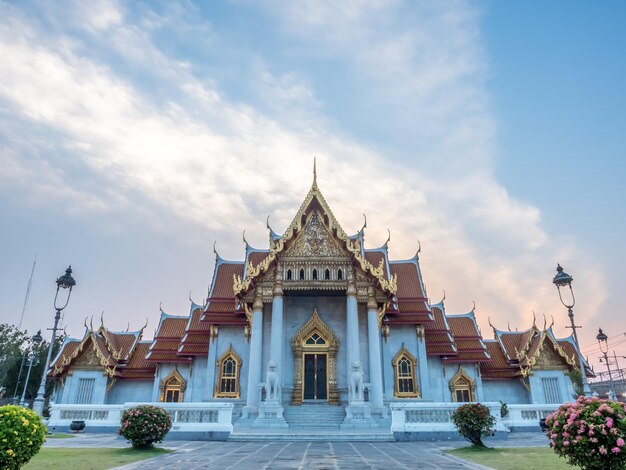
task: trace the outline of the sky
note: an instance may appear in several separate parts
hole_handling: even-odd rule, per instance
[[[37,260],[22,326],[32,332],[53,326],[55,280],[71,262],[77,284],[61,321],[68,334],[81,337],[87,320],[117,330],[138,329],[147,321],[146,338],[152,337],[161,309],[171,314],[188,314],[190,300],[204,302],[215,262],[213,243],[224,259],[243,259],[242,230],[251,246],[267,248],[266,217],[278,233],[287,227],[311,186],[313,158],[317,158],[318,184],[345,231],[355,233],[367,215],[366,246],[381,246],[391,231],[390,253],[393,260],[410,258],[421,243],[420,261],[428,296],[434,304],[444,296],[448,313],[475,311],[484,337],[492,337],[491,326],[521,330],[553,321],[557,336],[567,336],[567,314],[551,281],[558,262],[574,277],[575,311],[583,352],[599,370],[596,336],[599,326],[609,335],[610,350],[626,357],[626,339],[623,236],[625,228],[626,71],[626,6],[623,2],[395,1],[354,1],[108,2],[110,1],[0,2],[0,222],[1,270],[0,322],[19,324],[32,265]]]

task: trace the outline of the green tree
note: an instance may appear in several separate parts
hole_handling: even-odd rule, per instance
[[[32,336],[27,331],[19,332],[14,325],[0,324],[0,389],[4,391],[4,398],[12,399],[17,389],[17,400],[21,398],[29,362],[28,355],[32,350],[33,356],[33,364],[26,391],[25,400],[30,401],[36,397],[41,380],[49,346],[49,342],[44,340],[38,345],[32,341]],[[63,334],[56,339],[51,358],[55,357],[64,339]],[[50,397],[54,386],[53,382],[48,382],[46,389],[46,398]],[[20,376],[20,367],[24,358],[24,364]]]
[[[19,331],[14,325],[4,324],[0,324],[0,390],[2,390],[2,395],[6,397],[12,397],[14,392],[17,375],[23,356],[25,348],[24,347],[28,340],[28,335],[24,332]]]

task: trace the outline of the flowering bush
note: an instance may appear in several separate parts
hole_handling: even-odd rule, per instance
[[[40,449],[45,440],[46,430],[39,416],[32,411],[23,407],[9,405],[0,407],[0,468],[10,470],[18,469],[29,461]]]
[[[453,412],[451,418],[454,425],[462,436],[476,446],[484,447],[482,438],[488,436],[493,432],[491,428],[495,425],[496,420],[490,413],[488,407],[479,403],[471,403],[460,406]]]
[[[585,470],[601,469],[606,470],[626,468],[626,405],[612,401],[580,396],[575,403],[568,403],[561,406],[558,410],[547,417],[546,422],[549,428],[547,435],[550,439],[551,445],[559,456],[565,457],[570,465],[576,465]]]
[[[163,408],[147,405],[141,405],[136,407],[125,410],[122,415],[121,420],[121,426],[118,433],[131,442],[132,446],[136,448],[147,448],[152,447],[152,444],[162,442],[165,436],[171,428],[172,422],[170,417]]]

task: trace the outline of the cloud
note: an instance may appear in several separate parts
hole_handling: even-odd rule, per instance
[[[3,147],[1,157],[6,171],[0,185],[25,193],[24,182],[37,170],[39,183],[27,191],[44,206],[53,186],[67,189],[54,195],[69,200],[88,218],[103,210],[137,215],[143,218],[179,220],[222,238],[226,253],[241,253],[239,230],[248,227],[249,239],[260,244],[266,239],[263,220],[271,212],[275,229],[286,228],[310,184],[312,157],[317,155],[320,186],[347,232],[360,228],[362,211],[368,213],[368,240],[374,245],[384,242],[387,226],[393,230],[393,257],[404,258],[413,254],[418,237],[423,243],[423,271],[430,295],[436,298],[445,287],[452,310],[467,310],[475,299],[486,317],[519,317],[519,327],[528,326],[532,308],[555,307],[541,270],[558,249],[542,228],[540,210],[512,198],[493,176],[494,127],[484,89],[486,67],[478,35],[478,13],[465,3],[418,5],[413,9],[402,3],[375,2],[294,4],[288,2],[269,5],[267,12],[302,52],[315,48],[322,61],[344,60],[347,74],[335,77],[340,91],[355,86],[354,117],[368,112],[367,126],[377,126],[382,139],[362,135],[330,114],[333,106],[299,70],[273,71],[271,60],[260,59],[253,76],[240,78],[264,100],[264,107],[228,94],[217,78],[203,75],[159,47],[153,36],[176,15],[181,32],[195,28],[178,9],[149,15],[153,29],[145,29],[115,2],[76,11],[87,37],[69,30],[49,31],[37,20],[13,9],[0,28],[0,101],[5,111],[0,118],[5,129],[15,119],[50,139],[31,143],[14,137]],[[597,300],[584,315],[596,315],[604,297],[601,272],[597,271],[588,288]],[[50,160],[44,149],[51,141],[60,148],[58,157]],[[80,183],[92,177],[101,183],[90,190]],[[178,230],[178,223],[161,224],[162,230]],[[558,250],[564,259],[573,256],[571,248]],[[119,66],[120,62],[132,63],[135,71]]]

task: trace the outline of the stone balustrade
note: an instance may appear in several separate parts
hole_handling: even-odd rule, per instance
[[[64,431],[68,429],[72,421],[80,420],[85,422],[85,432],[116,432],[119,427],[121,415],[124,410],[135,406],[147,404],[160,407],[166,410],[172,419],[172,428],[167,437],[171,439],[201,438],[219,440],[226,439],[233,430],[232,419],[233,403],[126,403],[122,405],[100,405],[90,404],[80,405],[51,403],[50,419],[46,423],[50,431]]]
[[[403,441],[408,440],[429,440],[452,439],[458,438],[458,434],[451,420],[452,412],[462,404],[458,403],[410,402],[402,402],[400,403],[390,403],[392,419],[391,430],[397,440]],[[500,402],[487,402],[483,404],[489,407],[491,415],[496,418],[495,431],[495,437],[505,438],[507,430],[500,416]]]
[[[503,422],[510,431],[540,431],[539,420],[544,419],[558,408],[561,404],[511,404],[507,406],[508,410],[508,414],[503,418]]]

